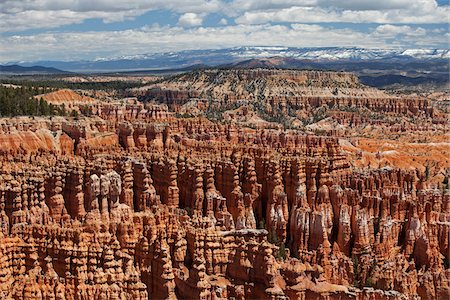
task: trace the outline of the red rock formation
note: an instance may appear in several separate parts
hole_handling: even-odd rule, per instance
[[[175,118],[157,105],[151,113],[142,104],[119,106],[104,103],[93,107],[93,117],[40,119],[18,118],[0,120],[0,298],[11,299],[369,299],[447,299],[450,291],[449,245],[450,219],[450,195],[445,184],[437,186],[419,170],[388,168],[356,168],[343,149],[339,138],[312,135],[293,130],[243,128],[236,124],[215,123],[203,118]],[[355,77],[346,74],[284,71],[242,71],[232,76],[248,83],[261,78],[280,90],[260,90],[256,85],[252,95],[267,93],[266,101],[297,103],[299,107],[308,102],[307,110],[316,105],[347,105],[400,115],[413,115],[430,118],[429,102],[387,98],[375,103],[384,93],[359,86]],[[298,89],[308,87],[308,80],[314,88],[338,88],[338,97],[313,95],[286,96],[280,91],[286,82]],[[232,89],[226,85],[209,86],[211,93],[237,99],[251,95],[239,87],[235,94],[226,94]],[[185,92],[165,92],[173,103],[184,100]],[[349,119],[343,114],[335,117],[342,122],[369,123],[362,118]],[[203,84],[212,75],[207,72],[192,80]],[[203,90],[197,86],[197,95],[202,97]]]
[[[287,113],[287,106],[298,111],[310,111],[315,108],[324,106],[328,109],[333,107],[344,108],[365,108],[372,111],[390,113],[397,115],[415,115],[424,114],[431,117],[434,111],[429,101],[421,98],[407,98],[400,101],[399,97],[389,95],[378,90],[362,86],[356,77],[350,73],[334,72],[250,69],[252,70],[242,69],[238,70],[209,70],[190,73],[149,86],[147,91],[142,95],[142,88],[135,92],[141,99],[154,100],[168,105],[176,110],[182,105],[194,99],[208,100],[213,99],[222,103],[238,101],[242,99],[251,100],[257,100],[263,97],[270,113],[277,106],[283,113]]]

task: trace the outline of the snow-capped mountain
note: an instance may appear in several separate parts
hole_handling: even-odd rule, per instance
[[[328,60],[367,60],[393,58],[412,58],[421,59],[450,58],[450,51],[447,49],[375,49],[353,48],[339,48],[335,47],[331,48],[300,48],[278,47],[240,47],[230,49],[233,54],[237,57],[252,58],[272,57],[277,56],[287,57],[299,59]]]
[[[365,62],[369,61],[376,62],[404,62],[418,60],[448,60],[450,56],[450,49],[384,49],[344,48],[337,47],[317,48],[271,47],[239,47],[223,49],[195,50],[188,50],[177,52],[129,55],[111,58],[98,58],[92,61],[72,61],[68,62],[50,61],[45,61],[22,63],[22,66],[37,65],[71,71],[96,71],[100,72],[115,71],[184,68],[195,65],[216,66],[235,63],[243,60],[276,57],[281,57],[325,63],[348,62]]]
[[[247,59],[255,58],[280,57],[287,57],[299,59],[330,60],[357,60],[397,58],[436,59],[434,58],[443,59],[450,58],[450,50],[446,49],[383,49],[347,48],[334,47],[318,48],[302,48],[284,47],[255,46],[251,47],[237,47],[225,49],[197,50],[192,50],[151,54],[145,54],[129,55],[112,58],[99,58],[94,61],[134,60],[142,60],[167,57],[171,59],[178,58],[197,57],[206,57],[221,54],[227,54],[233,57]]]

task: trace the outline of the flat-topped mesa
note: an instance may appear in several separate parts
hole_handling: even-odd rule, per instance
[[[343,87],[356,88],[363,87],[359,82],[358,78],[353,73],[339,72],[313,71],[283,70],[264,69],[206,69],[178,75],[168,79],[161,85],[173,83],[180,86],[189,86],[193,83],[192,89],[196,89],[202,91],[202,87],[210,87],[215,88],[220,85],[224,86],[226,91],[234,88],[237,93],[242,90],[246,90],[240,87],[256,82],[254,80],[261,80],[270,85],[295,84],[300,86],[323,87]],[[260,92],[270,92],[266,89],[261,89]],[[251,92],[252,86],[246,89]],[[257,84],[252,90],[257,90]]]
[[[421,115],[432,116],[434,111],[429,100],[416,97],[401,97],[390,95],[382,91],[360,84],[357,77],[351,73],[339,72],[309,71],[261,69],[227,69],[223,70],[202,70],[175,76],[158,83],[134,91],[140,100],[155,101],[166,104],[173,110],[178,111],[181,106],[192,100],[208,103],[211,101],[220,107],[244,101],[257,102],[269,112],[274,109],[279,109],[287,115],[288,108],[302,111],[306,111],[324,106],[328,108],[335,107],[365,109],[372,111],[396,114]]]
[[[353,88],[357,88],[361,87],[356,76],[349,73],[335,72],[300,71],[274,70],[255,69],[253,70],[209,70],[195,71],[170,78],[162,83],[148,86],[148,92],[144,94],[144,99],[154,99],[173,107],[184,103],[190,99],[213,99],[221,102],[241,100],[255,100],[261,97],[266,98],[276,95],[291,95],[298,88],[304,87],[317,88],[335,88],[340,87]],[[142,94],[143,89],[139,89],[136,94]]]

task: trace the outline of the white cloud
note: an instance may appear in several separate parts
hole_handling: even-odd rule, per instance
[[[292,28],[297,31],[308,32],[315,32],[322,31],[325,29],[324,27],[319,25],[303,24],[302,24],[295,23],[291,25]]]
[[[21,1],[7,0],[5,1],[0,1],[0,32],[15,32],[28,29],[55,28],[65,25],[72,24],[81,23],[85,20],[94,18],[101,19],[106,23],[122,21],[130,19],[144,14],[149,11],[160,10],[165,10],[177,13],[190,13],[203,14],[215,12],[220,10],[223,4],[218,0],[154,0],[150,1],[144,0],[36,0]]]
[[[296,6],[297,7],[309,7],[318,5],[318,0],[234,0],[230,3],[224,8],[224,12],[230,16],[235,17],[240,15],[245,12],[252,11],[277,10]]]
[[[195,13],[186,13],[182,15],[181,15],[179,19],[178,24],[184,27],[191,27],[198,26],[202,25],[203,19],[201,16]]]
[[[104,56],[127,55],[151,52],[174,51],[184,49],[221,48],[231,46],[260,45],[312,47],[317,46],[342,46],[387,47],[397,46],[448,47],[448,27],[450,5],[438,6],[435,0],[230,0],[57,0],[0,0],[0,32],[8,32],[9,36],[0,36],[0,59],[4,61],[19,60],[34,60],[44,58],[73,60]],[[82,32],[57,32],[56,28],[66,25],[80,23],[88,19],[101,19],[105,23],[125,21],[155,10],[173,13],[178,17],[178,23],[169,26],[147,25],[140,28],[118,31]],[[330,23],[377,23],[370,30],[340,29],[330,25],[322,25]],[[216,26],[208,27],[203,25],[205,17],[214,12],[221,19]],[[40,29],[39,34],[33,35],[20,34],[21,30]],[[426,26],[418,24],[443,24],[438,28],[430,29]],[[148,20],[150,24],[158,20]],[[54,32],[44,32],[51,28]]]
[[[333,7],[345,9],[350,10],[379,10],[402,9],[406,9],[415,3],[426,2],[436,2],[433,0],[376,0],[378,1],[370,0],[348,0],[344,1],[340,0],[319,0],[318,4],[323,7]]]
[[[3,62],[14,61],[34,61],[43,59],[62,60],[93,59],[97,57],[106,57],[181,50],[186,49],[205,49],[255,45],[305,47],[344,46],[355,46],[373,48],[408,47],[419,45],[425,47],[447,44],[442,38],[442,33],[434,33],[430,30],[419,36],[413,34],[425,30],[419,27],[388,27],[384,25],[378,26],[368,33],[345,28],[341,29],[312,24],[266,25],[233,25],[218,27],[196,27],[190,28],[163,26],[154,26],[120,31],[44,33],[35,35],[19,35],[0,38],[0,56]],[[398,32],[404,37],[393,42],[389,40]]]
[[[108,12],[144,10],[150,10],[165,9],[181,13],[188,12],[208,12],[217,11],[221,5],[220,0],[136,0],[52,0],[29,0],[25,1],[9,0],[2,0],[0,3],[0,12],[7,14],[12,14],[20,12],[32,10],[37,11],[47,11],[70,10],[76,12]]]
[[[142,14],[142,11],[110,12],[99,12],[95,11],[91,12],[76,12],[69,10],[60,10],[56,11],[25,11],[14,14],[0,14],[0,32],[5,31],[17,31],[40,28],[56,28],[65,25],[81,23],[86,19],[98,18],[103,20],[106,23],[122,21],[129,19],[137,15]]]
[[[370,0],[235,0],[230,3],[230,8],[236,12],[271,10],[276,10],[294,7],[306,7],[335,8],[347,10],[352,10],[356,11],[361,10],[380,10],[403,9],[407,9],[412,6],[431,7],[429,6],[436,7],[437,5],[435,0],[376,0],[378,1]]]
[[[223,18],[219,21],[219,25],[228,25],[228,23],[227,19]]]
[[[385,37],[393,37],[398,35],[417,36],[423,36],[427,34],[427,31],[423,28],[419,27],[415,29],[407,25],[399,26],[388,24],[384,24],[386,25],[381,25],[377,27],[374,33],[374,34]]]
[[[272,22],[288,22],[317,23],[340,22],[363,23],[393,23],[416,24],[434,23],[444,24],[448,23],[450,12],[449,5],[439,6],[435,0],[315,0],[234,0],[230,2],[225,0],[89,0],[0,0],[0,32],[16,32],[28,29],[36,29],[57,28],[64,25],[80,23],[87,19],[95,18],[101,19],[105,22],[116,22],[130,19],[144,14],[149,11],[162,10],[181,14],[182,21],[186,23],[198,24],[200,19],[211,13],[217,13],[235,18],[237,23],[244,24],[262,24]],[[197,18],[191,15],[186,14],[196,14]]]
[[[278,10],[249,11],[236,18],[236,23],[241,24],[262,24],[270,22],[285,22],[290,23],[295,22],[318,23],[338,22],[361,23],[384,23],[435,24],[444,24],[448,22],[448,16],[450,12],[449,6],[429,8],[423,9],[419,7],[415,9],[412,7],[406,10],[397,9],[387,10],[343,10],[335,8],[307,7],[299,7],[295,6]]]

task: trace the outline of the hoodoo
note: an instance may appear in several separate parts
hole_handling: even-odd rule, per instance
[[[450,223],[450,193],[448,187],[448,145],[445,141],[447,112],[437,99],[419,95],[395,95],[362,85],[353,74],[340,72],[294,71],[258,69],[194,71],[128,90],[126,100],[96,99],[63,89],[42,97],[50,102],[62,103],[79,114],[54,117],[13,117],[0,119],[0,299],[363,299],[447,299],[450,291],[449,245]]]

